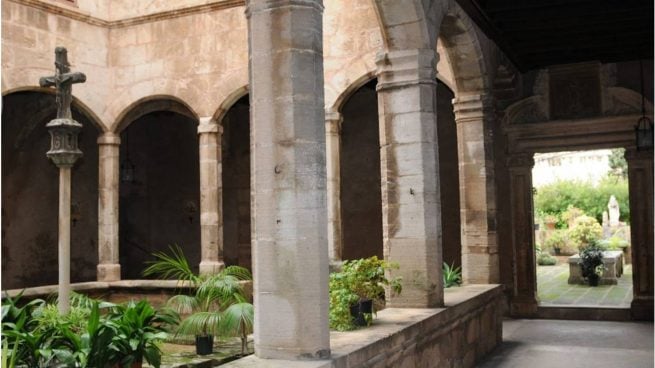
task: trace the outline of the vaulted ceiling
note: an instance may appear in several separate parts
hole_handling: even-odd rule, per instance
[[[498,44],[505,53],[515,64],[522,71],[553,65],[589,61],[614,62],[639,59],[653,59],[653,0],[457,0],[460,5],[487,35]]]

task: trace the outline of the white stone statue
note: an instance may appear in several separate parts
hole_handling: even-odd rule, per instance
[[[609,215],[609,224],[611,227],[620,225],[619,224],[619,216],[620,218],[619,204],[614,195],[611,195],[608,205]]]

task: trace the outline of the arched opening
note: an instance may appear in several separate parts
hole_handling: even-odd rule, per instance
[[[455,121],[452,102],[455,94],[442,82],[438,80],[437,91],[437,131],[438,137],[441,202],[441,213],[443,262],[455,267],[461,267],[461,249],[459,176],[457,127]]]
[[[45,125],[56,116],[55,95],[31,91],[22,91],[3,96],[2,102],[2,289],[12,289],[56,284],[58,280],[58,168],[45,156],[50,147],[50,136]],[[84,126],[77,139],[84,156],[76,162],[72,172],[71,247],[71,282],[93,281],[96,277],[98,222],[97,202],[98,194],[98,150],[96,141],[99,132],[94,122],[73,102],[72,109],[73,118]]]
[[[193,270],[197,271],[200,260],[199,155],[197,128],[197,121],[191,118],[192,114],[182,114],[178,112],[147,109],[141,106],[145,114],[136,114],[137,118],[130,123],[121,133],[120,161],[121,165],[120,179],[119,226],[121,277],[125,279],[139,279],[147,261],[152,259],[151,253],[167,250],[170,245],[177,245],[181,247]]]
[[[244,267],[251,268],[251,241],[250,172],[249,97],[247,93],[231,106],[222,121],[223,130],[222,147],[223,219],[224,257],[226,265],[239,265]]]
[[[342,259],[346,260],[362,258],[373,256],[383,257],[382,215],[379,124],[376,87],[377,79],[373,79],[353,93],[347,100],[341,110],[343,119],[341,130],[340,172],[341,176],[340,180],[342,236]]]

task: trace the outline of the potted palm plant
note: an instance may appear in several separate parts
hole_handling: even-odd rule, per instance
[[[168,300],[167,305],[185,317],[177,328],[176,334],[189,335],[195,335],[196,341],[196,352],[199,356],[213,353],[214,336],[239,336],[243,338],[252,331],[254,312],[251,304],[246,298],[242,281],[252,280],[252,276],[249,270],[238,266],[229,266],[215,274],[207,275],[198,275],[192,271],[180,247],[176,246],[170,248],[171,255],[162,252],[154,253],[155,261],[149,262],[149,266],[143,272],[144,276],[156,275],[165,279],[174,279],[188,282],[192,288],[190,294],[178,294]]]

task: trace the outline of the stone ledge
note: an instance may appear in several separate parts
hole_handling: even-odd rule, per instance
[[[501,285],[469,285],[445,290],[445,308],[427,309],[389,308],[379,312],[372,327],[349,332],[330,332],[332,359],[321,361],[298,361],[266,360],[251,356],[228,363],[224,367],[241,368],[258,367],[283,368],[313,368],[390,367],[402,366],[425,367],[454,366],[471,367],[484,355],[493,349],[502,340],[502,326],[501,307],[503,295]]]

